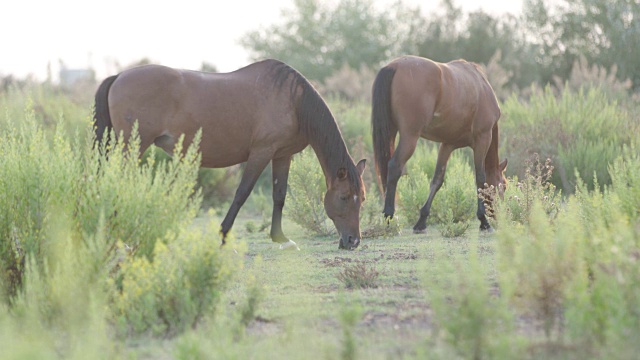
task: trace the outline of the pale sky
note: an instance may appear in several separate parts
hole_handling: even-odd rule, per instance
[[[203,62],[211,63],[223,72],[232,71],[249,63],[248,54],[239,44],[239,39],[249,31],[277,23],[281,18],[282,9],[292,9],[293,0],[226,0],[200,1],[194,0],[168,1],[154,0],[5,0],[0,4],[0,24],[0,76],[12,74],[21,78],[31,73],[41,80],[45,78],[49,62],[55,79],[62,60],[69,68],[95,68],[99,79],[115,72],[114,61],[124,65],[145,57],[156,63],[179,68],[199,69]],[[508,12],[520,14],[522,0],[484,0],[455,0],[455,4],[463,7],[465,11],[472,11],[480,8],[492,14]],[[404,0],[405,4],[420,5],[425,15],[437,8],[440,0]],[[392,4],[394,0],[375,0],[378,7]]]

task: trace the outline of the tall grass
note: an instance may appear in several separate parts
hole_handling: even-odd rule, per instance
[[[51,132],[45,130],[33,111],[27,111],[21,119],[4,119],[8,126],[1,129],[0,146],[3,160],[0,164],[0,280],[1,319],[0,332],[11,335],[0,340],[19,357],[23,354],[58,354],[65,359],[93,354],[97,357],[113,358],[110,335],[113,323],[118,334],[133,336],[148,334],[176,335],[199,324],[203,318],[212,316],[220,295],[242,262],[229,246],[223,252],[211,238],[211,234],[217,234],[217,223],[203,230],[189,230],[199,208],[201,197],[195,187],[200,161],[197,135],[194,145],[183,151],[181,142],[176,146],[174,159],[157,163],[153,154],[144,163],[137,158],[139,139],[134,135],[128,144],[119,143],[111,147],[106,158],[104,148],[92,150],[93,134],[89,126],[71,136],[66,131],[64,119],[57,120]],[[38,337],[24,342],[16,340],[25,335],[23,326]],[[29,350],[27,341],[34,341],[34,347]]]
[[[522,178],[525,160],[537,153],[543,158],[550,158],[557,170],[552,179],[553,185],[567,193],[573,193],[577,180],[574,170],[578,170],[580,177],[588,179],[587,184],[590,189],[594,189],[593,174],[601,185],[611,184],[611,178],[606,168],[622,153],[623,144],[629,144],[634,140],[639,129],[638,124],[625,109],[598,87],[587,88],[577,91],[566,88],[557,96],[550,87],[546,87],[543,91],[536,90],[527,102],[520,101],[515,95],[508,99],[502,106],[503,118],[500,122],[503,139],[503,154],[510,158],[510,170]]]

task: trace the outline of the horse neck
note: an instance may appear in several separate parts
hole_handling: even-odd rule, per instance
[[[354,166],[348,151],[335,122],[329,123],[323,126],[323,133],[316,133],[316,136],[309,138],[309,142],[316,155],[323,170],[327,183],[336,176],[340,168],[350,169],[350,163]]]
[[[336,176],[340,168],[344,168],[350,173],[354,172],[355,167],[349,153],[333,115],[324,101],[316,91],[309,84],[304,84],[303,89],[303,93],[297,108],[298,118],[301,133],[305,136],[316,154],[323,170],[328,185],[332,178]]]

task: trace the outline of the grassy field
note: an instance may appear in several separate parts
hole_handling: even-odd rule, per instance
[[[108,162],[102,153],[91,149],[92,135],[86,110],[46,120],[51,111],[10,99],[0,130],[0,358],[15,359],[338,359],[537,359],[636,358],[640,345],[634,340],[640,336],[640,159],[635,142],[613,138],[600,172],[576,167],[575,178],[566,179],[573,190],[559,193],[552,180],[553,160],[527,160],[506,151],[511,163],[527,168],[522,176],[512,176],[503,200],[494,202],[494,234],[480,234],[475,216],[475,193],[472,170],[464,153],[452,155],[446,182],[435,201],[427,235],[413,235],[410,228],[425,197],[436,157],[434,147],[420,146],[399,185],[397,214],[401,220],[402,234],[364,239],[356,251],[339,251],[337,236],[311,236],[333,230],[333,224],[317,230],[325,215],[322,203],[322,186],[322,173],[311,150],[297,156],[292,165],[284,219],[285,233],[300,246],[301,251],[282,251],[268,239],[271,205],[268,173],[244,206],[234,226],[230,245],[220,249],[218,230],[229,203],[227,194],[235,191],[238,170],[212,172],[203,177],[197,152],[192,147],[185,157],[168,159],[152,152],[142,160],[127,156],[121,144],[111,149]],[[369,122],[362,106],[341,108],[342,128],[356,158],[372,156],[365,136]],[[385,230],[371,165],[364,177],[369,191],[361,214],[361,232],[380,236]],[[512,101],[505,121],[530,119],[530,111],[544,113],[540,121],[557,117],[554,112]],[[637,122],[623,113],[611,112],[628,129],[637,129]],[[575,103],[594,100],[582,94],[576,98],[564,96]],[[213,203],[217,213],[201,213],[203,208]],[[589,147],[579,147],[593,152],[585,160],[601,153]],[[557,105],[549,96],[548,106],[552,111]],[[463,236],[444,237],[461,231]],[[594,131],[594,138],[607,135]],[[135,151],[135,138],[129,146]]]
[[[465,259],[470,251],[477,251],[483,268],[490,274],[487,280],[488,289],[492,287],[495,261],[495,235],[481,234],[475,228],[460,238],[443,238],[433,226],[426,235],[413,235],[410,228],[404,229],[402,235],[391,238],[366,239],[356,251],[338,251],[338,238],[305,236],[301,228],[285,219],[285,233],[298,243],[301,251],[281,251],[268,237],[267,233],[246,232],[246,224],[256,222],[256,218],[241,216],[234,227],[235,237],[246,245],[243,269],[226,295],[218,312],[220,318],[175,342],[166,343],[159,348],[156,342],[128,344],[127,349],[141,358],[171,357],[183,350],[206,358],[271,359],[303,358],[316,359],[356,358],[377,359],[419,358],[429,353],[434,338],[433,317],[427,284],[429,277],[441,277],[448,268],[437,265],[452,258],[460,266],[465,266]],[[258,286],[260,298],[253,317],[240,337],[226,326],[239,313],[251,286]],[[362,263],[366,272],[378,272],[370,288],[349,288],[339,278],[339,274]],[[197,218],[194,226],[208,222],[207,216]],[[520,330],[535,334],[537,329],[528,325]]]

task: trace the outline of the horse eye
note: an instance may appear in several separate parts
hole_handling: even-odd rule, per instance
[[[340,200],[344,201],[348,200],[349,197],[347,196],[340,196]]]

